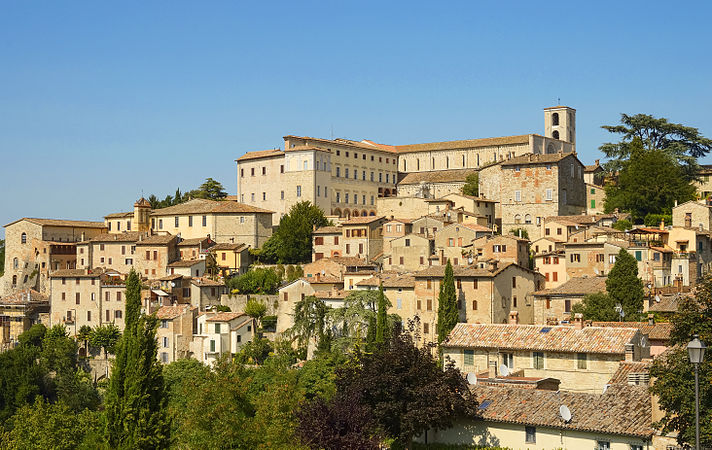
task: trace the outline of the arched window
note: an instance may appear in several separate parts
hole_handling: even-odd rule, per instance
[[[520,224],[521,222],[521,216],[520,214],[516,214],[514,220],[515,224]]]
[[[559,132],[558,130],[554,130],[552,134],[554,139],[559,139]]]
[[[531,216],[530,214],[526,214],[525,217],[525,224],[531,224],[532,222]]]
[[[17,257],[16,256],[13,260],[13,267],[14,269],[18,269],[19,265],[19,261]]]
[[[478,301],[474,300],[472,302],[472,310],[477,310],[477,302]]]
[[[17,285],[17,275],[13,275],[12,281],[12,285],[15,286]]]
[[[554,126],[558,126],[559,124],[559,114],[557,113],[553,113],[552,116],[552,125]]]
[[[370,211],[369,216],[375,216],[375,211]]]
[[[354,210],[352,214],[355,217],[359,217],[359,212],[358,210]]]
[[[27,235],[24,231],[21,235],[21,244],[26,244],[27,242]]]

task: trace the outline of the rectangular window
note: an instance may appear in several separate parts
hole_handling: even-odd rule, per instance
[[[116,295],[116,301],[121,301],[122,297],[122,293],[121,292],[117,292]]]
[[[597,441],[597,450],[610,450],[610,442],[608,441]]]
[[[163,337],[162,342],[164,348],[168,348],[169,346],[169,342],[168,337]]]
[[[110,310],[107,309],[106,312],[105,317],[106,315],[106,321],[109,322],[110,320]]]
[[[423,330],[424,334],[429,334],[429,325],[428,323],[424,323],[423,326]]]
[[[205,227],[207,226],[207,217],[208,216],[204,215],[202,217],[202,226]]]
[[[402,300],[401,298],[397,298],[397,309],[402,309]]]
[[[635,251],[635,259],[638,261],[642,261],[642,251]]]
[[[299,184],[296,188],[296,195],[297,197],[301,197],[302,189],[302,188]]]
[[[175,227],[178,228],[179,226],[179,218],[177,215],[174,220],[175,224]]]
[[[544,353],[542,352],[534,352],[532,353],[533,359],[533,368],[536,369],[544,369]]]
[[[90,322],[91,322],[91,311],[87,311],[87,321]]]
[[[215,340],[210,340],[210,352],[215,352]]]
[[[577,353],[577,368],[580,369],[587,369],[587,354],[585,353]]]
[[[593,209],[597,208],[596,207],[595,199],[591,199],[590,204],[591,204],[590,208]]]
[[[565,300],[565,312],[570,313],[571,311],[571,300]]]
[[[536,443],[536,428],[532,426],[526,426],[525,429],[525,442],[528,443]]]
[[[193,216],[188,216],[188,226],[191,227],[193,226]]]
[[[546,189],[546,200],[551,201],[552,199],[552,189]]]
[[[558,272],[553,272],[552,275],[552,281],[554,281],[554,282],[558,281]]]
[[[570,257],[570,262],[575,263],[580,263],[581,259],[580,258],[580,254],[571,254]]]
[[[76,293],[75,296],[75,301],[78,306],[80,303],[80,293]]]
[[[122,310],[115,310],[115,319],[122,319]]]
[[[469,350],[465,349],[467,350],[463,350],[463,365],[466,366],[473,366],[474,364],[474,350]]]
[[[521,200],[521,191],[517,190],[516,192],[515,190],[515,200],[516,202],[520,202]]]
[[[427,299],[426,302],[426,310],[428,311],[432,311],[432,299]]]

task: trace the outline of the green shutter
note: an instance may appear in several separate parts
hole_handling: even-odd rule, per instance
[[[595,209],[596,208],[595,203],[595,199],[591,199],[591,209]]]
[[[474,364],[474,350],[465,350],[463,351],[464,357],[464,365],[467,366],[473,366]]]

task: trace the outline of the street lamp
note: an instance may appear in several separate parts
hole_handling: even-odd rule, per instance
[[[699,364],[703,361],[706,345],[700,341],[698,335],[693,335],[693,340],[688,343],[687,348],[690,362],[694,365],[695,375],[695,401],[696,423],[696,449],[700,450],[699,413],[699,387],[698,374]]]

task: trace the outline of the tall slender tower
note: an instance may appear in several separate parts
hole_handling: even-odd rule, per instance
[[[142,197],[138,201],[134,203],[134,216],[133,221],[135,225],[135,230],[139,232],[149,232],[151,223],[150,222],[151,204],[146,199]]]
[[[574,147],[575,152],[576,138],[576,110],[566,106],[556,106],[544,108],[545,116],[545,136],[571,143]]]

